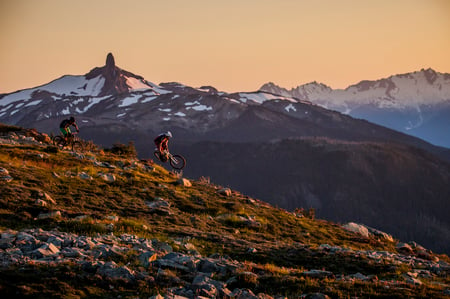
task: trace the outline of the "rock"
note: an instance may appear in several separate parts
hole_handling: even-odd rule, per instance
[[[148,251],[143,253],[138,256],[138,259],[140,263],[143,267],[148,268],[152,262],[156,260],[158,257],[158,256],[155,252],[151,251]]]
[[[302,274],[309,277],[313,278],[317,278],[321,279],[326,278],[334,278],[334,274],[332,272],[323,270],[319,270],[313,269],[314,270],[307,271],[300,273]]]
[[[134,275],[133,273],[128,267],[124,266],[118,267],[116,263],[113,261],[109,261],[111,262],[106,262],[105,264],[100,266],[97,271],[97,273],[105,277],[107,277],[113,279],[119,279],[132,280],[134,279]]]
[[[111,183],[116,181],[116,178],[114,174],[106,173],[108,174],[99,173],[98,176],[102,179],[107,182],[110,182]]]
[[[418,286],[422,285],[422,281],[416,278],[410,277],[409,276],[406,280],[407,283],[414,285],[420,285]]]
[[[364,225],[351,222],[344,225],[342,226],[346,229],[355,233],[357,233],[365,237],[369,237],[369,231],[365,225],[364,227]]]
[[[7,169],[0,167],[0,176],[4,176],[9,175],[9,171]]]
[[[161,215],[169,215],[171,214],[170,207],[170,203],[167,201],[161,198],[156,198],[155,201],[151,202],[145,202],[146,205],[154,212]]]
[[[369,277],[358,272],[358,273],[350,275],[349,276],[349,277],[354,279],[366,281],[369,280]]]
[[[225,188],[221,189],[217,192],[222,195],[227,196],[227,197],[232,195],[232,192],[230,188]]]
[[[182,178],[180,179],[176,182],[176,185],[180,185],[186,187],[191,187],[192,185],[192,184],[188,179]]]
[[[230,298],[249,299],[258,299],[256,295],[249,289],[238,289],[238,288],[234,290],[233,291],[230,295]]]
[[[109,215],[111,216],[107,216],[106,219],[113,222],[117,222],[119,221],[119,217],[115,215]]]
[[[312,293],[304,295],[303,295],[299,298],[306,299],[330,299],[330,297],[328,295],[320,293]]]
[[[396,249],[400,252],[404,253],[409,254],[413,253],[413,249],[412,248],[409,244],[400,242],[396,245]]]
[[[93,179],[92,176],[91,176],[88,174],[84,172],[81,173],[80,174],[79,172],[78,177],[85,180],[91,180]]]
[[[9,171],[7,169],[0,167],[0,181],[10,182],[14,179],[9,175]]]
[[[37,218],[40,219],[58,218],[60,218],[62,215],[60,211],[51,211],[53,212],[45,213],[40,213]]]
[[[54,245],[50,243],[51,244],[45,244],[40,247],[34,251],[33,250],[32,257],[38,258],[38,259],[50,256],[55,255],[59,253],[59,249]]]
[[[395,242],[394,241],[393,237],[389,234],[378,230],[373,228],[367,227],[369,233],[375,236],[386,240],[391,242]]]

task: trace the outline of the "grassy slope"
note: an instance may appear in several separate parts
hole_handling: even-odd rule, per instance
[[[193,187],[184,187],[177,184],[178,176],[157,165],[152,172],[146,171],[138,161],[103,152],[89,153],[82,159],[67,152],[52,153],[47,146],[20,146],[0,145],[0,167],[6,168],[14,179],[11,183],[0,183],[0,227],[4,229],[41,228],[48,230],[56,228],[63,231],[89,235],[109,233],[107,226],[110,222],[107,216],[117,215],[119,220],[114,227],[114,234],[130,233],[147,238],[155,238],[169,242],[177,250],[174,240],[187,237],[204,257],[214,253],[226,255],[247,265],[248,270],[266,273],[254,288],[261,292],[286,294],[292,296],[308,292],[322,291],[334,296],[344,297],[358,295],[377,297],[390,296],[405,296],[441,295],[443,289],[430,281],[419,287],[407,285],[399,290],[390,290],[375,282],[358,282],[349,284],[332,279],[318,280],[304,278],[299,274],[306,269],[324,269],[336,273],[349,274],[360,272],[366,275],[376,275],[380,279],[401,279],[401,274],[411,270],[402,266],[375,264],[363,257],[322,254],[309,251],[322,244],[326,244],[356,249],[385,250],[395,252],[395,243],[372,238],[364,238],[342,229],[339,225],[326,221],[300,217],[246,196],[235,191],[228,197],[217,193],[220,188],[204,180],[192,181]],[[80,297],[111,296],[110,286],[94,283],[95,278],[81,277],[59,268],[51,269],[37,265],[39,271],[27,268],[20,272],[4,269],[0,276],[0,290],[14,290],[15,279],[32,284],[39,294]],[[143,294],[154,294],[168,287],[159,283],[153,286],[138,286],[120,285],[115,288],[114,295],[129,296],[136,288]],[[161,197],[171,203],[170,215],[151,212],[146,203]],[[49,207],[38,206],[34,203],[43,191],[57,202]],[[37,219],[38,214],[59,210],[63,216],[57,220]],[[98,177],[98,173],[110,173],[116,175],[116,182],[109,183]],[[93,161],[107,162],[118,167],[112,169],[93,165]],[[239,216],[255,219],[260,225],[248,226]],[[81,179],[78,175],[83,172],[93,176],[92,180]],[[80,221],[75,217],[88,214],[87,219]],[[249,248],[255,248],[256,252],[252,254],[247,253]],[[72,272],[76,273],[76,267],[68,266]],[[30,291],[30,296],[37,294]],[[447,277],[445,283],[450,283]]]

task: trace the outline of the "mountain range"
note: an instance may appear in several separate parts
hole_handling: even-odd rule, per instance
[[[432,69],[422,69],[421,71],[391,76],[387,78],[372,81],[366,80],[360,82],[345,89],[333,89],[323,84],[314,82],[296,87],[288,90],[271,83],[264,84],[260,90],[315,103],[325,108],[335,110],[357,118],[361,118],[420,138],[436,145],[450,147],[450,98],[450,74],[437,72]]]
[[[84,75],[66,75],[45,85],[0,96],[0,122],[34,128],[40,131],[57,134],[59,121],[74,114],[81,129],[81,136],[104,146],[133,141],[141,158],[149,158],[153,150],[153,138],[162,131],[171,130],[174,136],[170,144],[172,151],[184,154],[189,162],[184,174],[196,178],[209,177],[213,182],[236,188],[270,203],[291,210],[298,208],[315,208],[317,216],[338,221],[360,221],[403,238],[413,239],[438,252],[450,252],[450,235],[449,208],[446,202],[450,195],[450,150],[398,131],[324,107],[326,103],[314,103],[315,98],[288,94],[282,90],[268,90],[268,85],[259,91],[230,93],[222,92],[210,86],[195,88],[174,82],[155,84],[118,67],[112,54],[108,54],[105,65],[93,69]],[[432,71],[423,71],[403,77],[416,77],[415,89],[426,84],[446,90],[447,75],[425,76]],[[359,89],[363,98],[382,89],[384,83],[368,82],[349,89],[353,95],[350,99],[356,99]],[[326,92],[332,90],[323,85],[312,84]],[[446,106],[445,96],[435,100]],[[366,108],[381,99],[366,102]],[[341,96],[341,103],[347,104]]]

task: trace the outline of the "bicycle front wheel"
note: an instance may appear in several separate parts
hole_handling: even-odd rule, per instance
[[[79,141],[74,141],[72,145],[72,150],[76,152],[82,152],[83,150],[83,146],[81,142]]]
[[[186,161],[184,157],[180,155],[173,155],[170,159],[170,165],[175,169],[179,170],[184,168],[186,164]]]

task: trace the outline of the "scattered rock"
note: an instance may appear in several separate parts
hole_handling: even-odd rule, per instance
[[[227,197],[232,195],[232,192],[230,188],[225,188],[221,189],[217,192],[222,195],[227,196]]]

